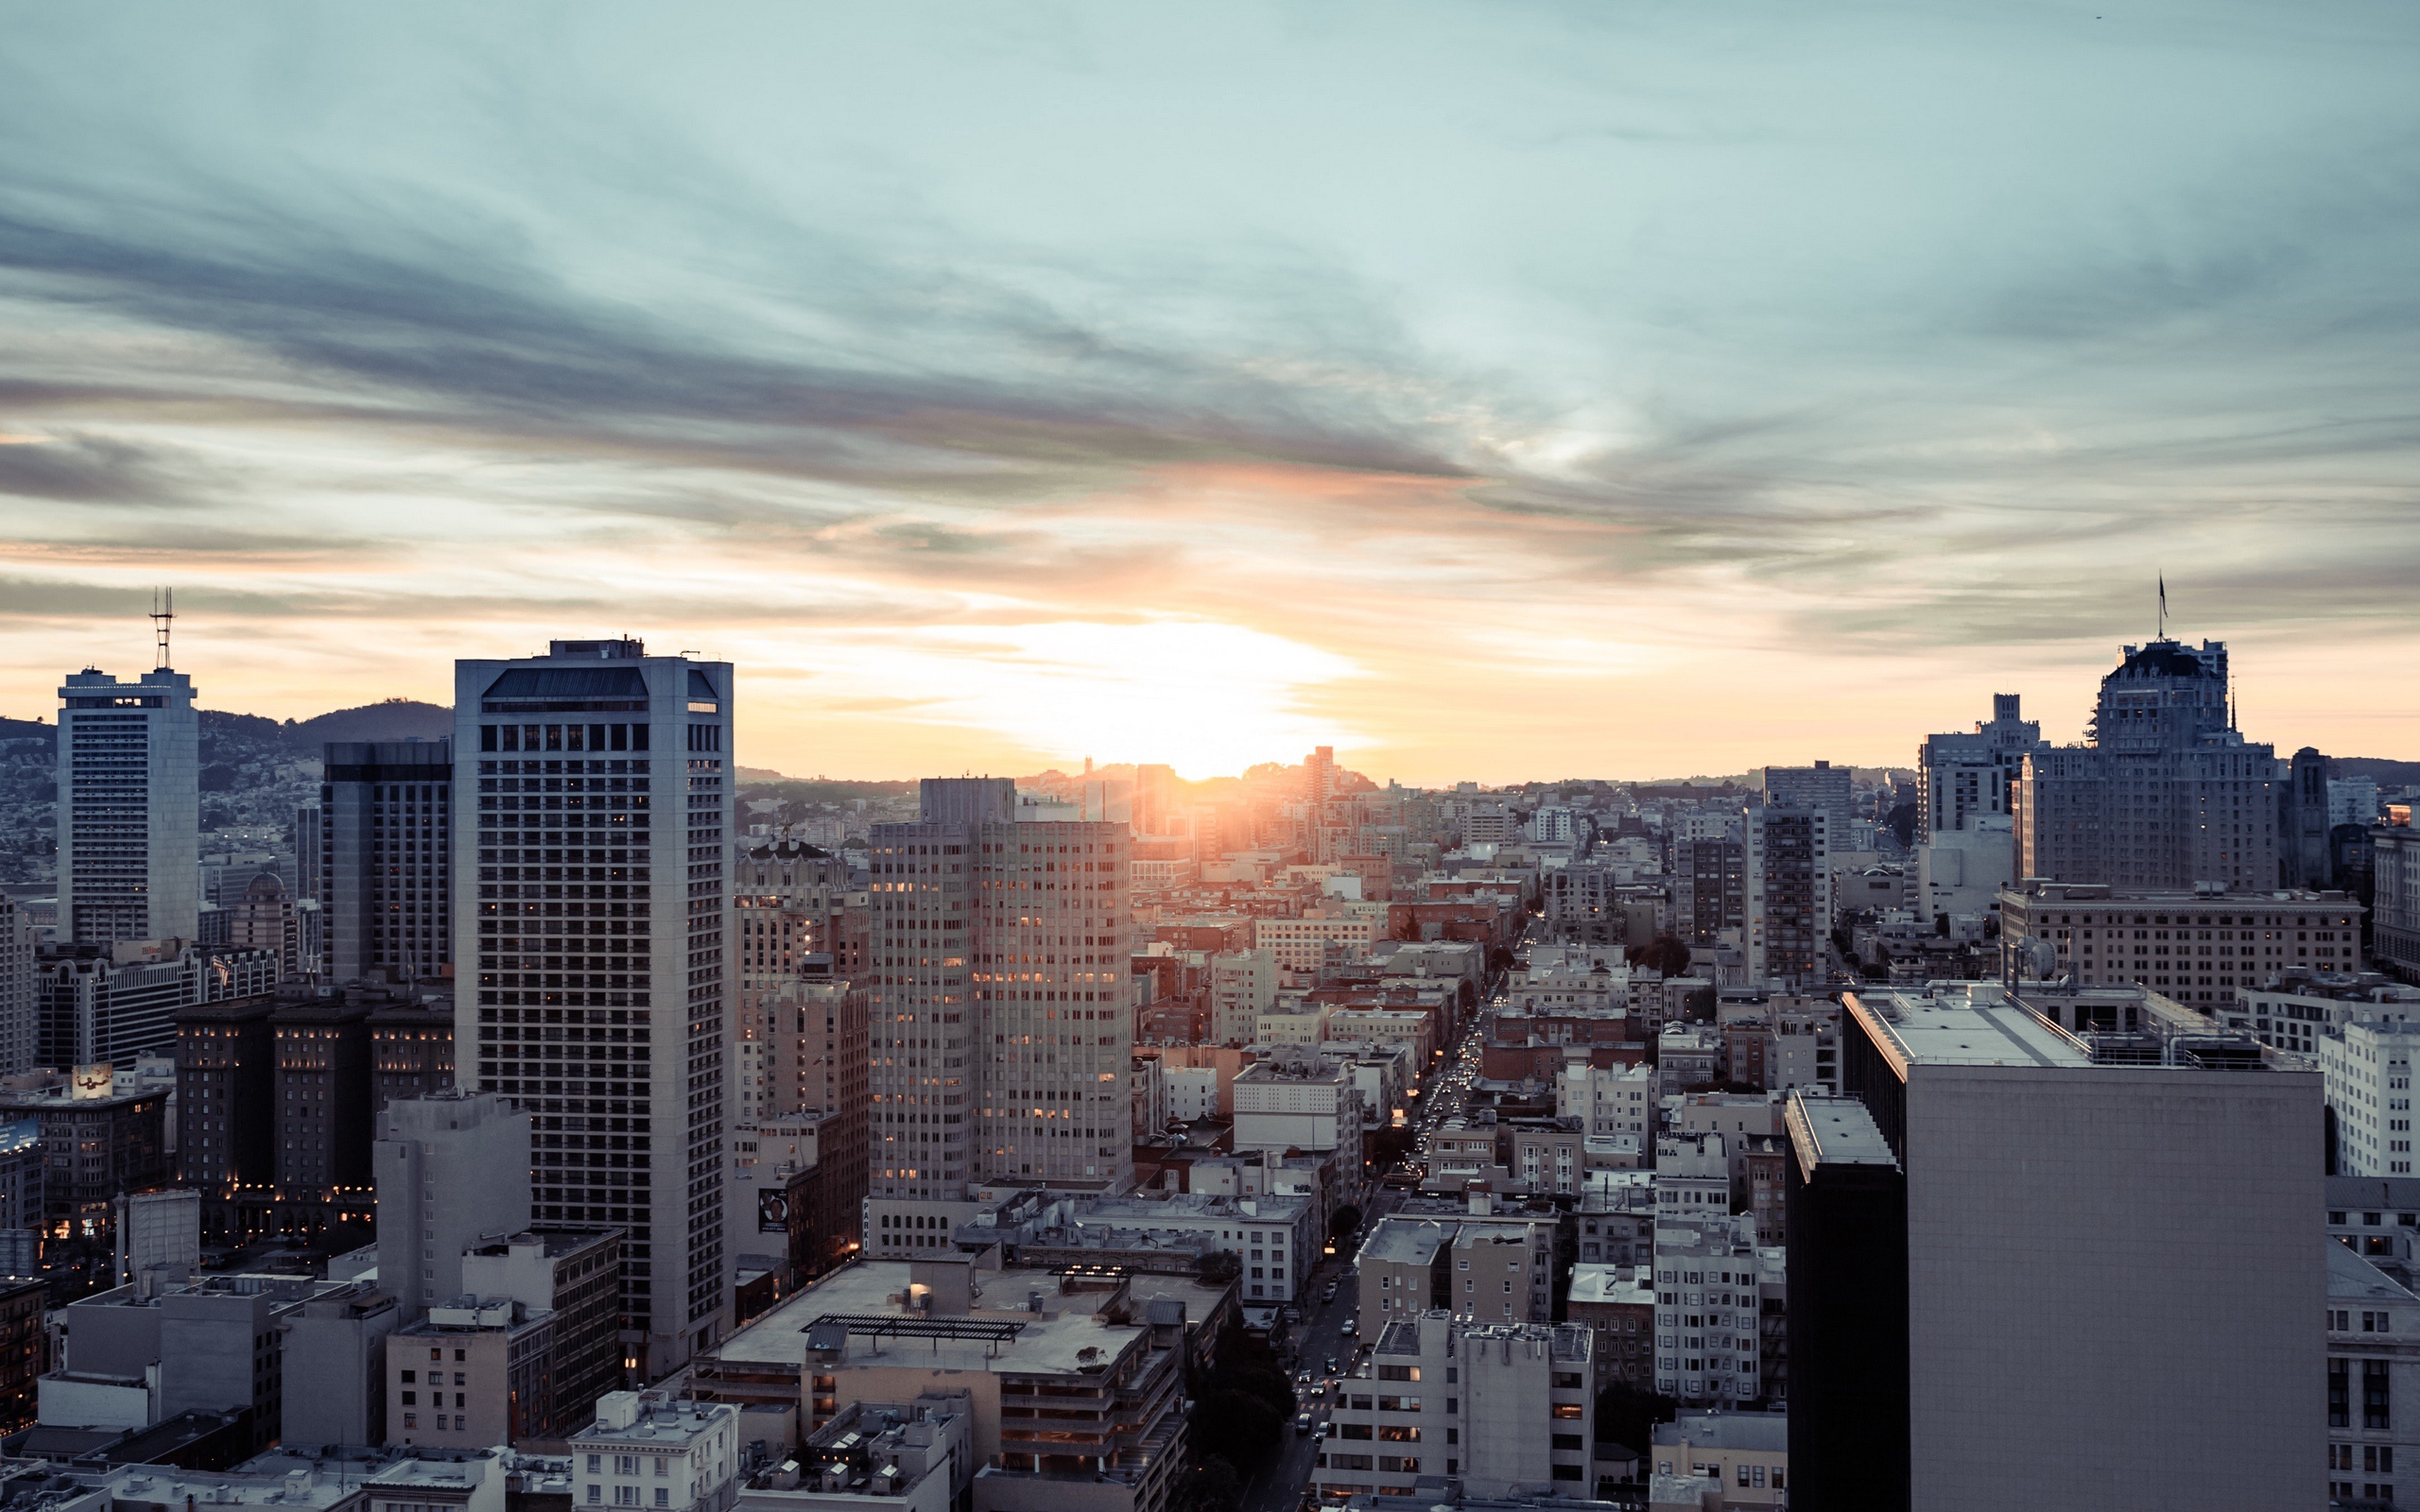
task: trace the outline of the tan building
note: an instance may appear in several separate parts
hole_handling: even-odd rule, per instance
[[[1721,1486],[1719,1503],[1704,1506],[1704,1512],[1738,1512],[1742,1509],[1770,1509],[1788,1505],[1788,1416],[1779,1412],[1718,1411],[1682,1414],[1674,1421],[1656,1425],[1649,1456],[1652,1474],[1710,1477]]]
[[[389,1335],[386,1348],[388,1443],[455,1449],[482,1448],[552,1435],[554,1407],[548,1366],[553,1341],[553,1314],[507,1299],[480,1302],[466,1297],[458,1303],[431,1307],[425,1319]]]
[[[2083,987],[2135,985],[2209,1012],[2233,1005],[2239,988],[2256,987],[2288,971],[2349,971],[2359,970],[2361,907],[2342,893],[2298,891],[2248,892],[2142,891],[2035,881],[1999,894],[2003,983],[2014,989],[2027,983],[2066,977]]]
[[[1281,969],[1302,972],[1317,971],[1334,952],[1353,960],[1366,957],[1379,936],[1379,920],[1368,915],[1328,916],[1314,912],[1296,919],[1257,919],[1253,921],[1254,950],[1270,951]]]

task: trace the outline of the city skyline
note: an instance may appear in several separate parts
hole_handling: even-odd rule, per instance
[[[857,778],[1162,761],[1197,779],[1333,745],[1368,774],[1415,782],[1738,772],[1772,761],[1906,765],[1915,741],[2019,690],[2052,740],[2075,739],[2113,643],[2147,639],[2164,572],[2178,636],[2229,642],[2249,735],[2390,759],[2420,747],[2420,712],[2388,706],[2373,671],[2420,650],[2410,512],[2413,203],[2398,178],[2416,24],[2383,7],[2303,17],[2287,47],[2260,8],[2039,9],[1991,15],[1413,10],[1385,26],[1292,12],[959,14],[955,25],[768,9],[696,29],[626,13],[424,11],[316,29],[260,16],[23,14],[0,67],[0,126],[26,146],[0,175],[0,714],[36,717],[63,668],[140,672],[151,585],[178,585],[185,662],[210,707],[295,718],[389,695],[441,701],[455,657],[527,657],[553,634],[631,635],[735,662],[749,685],[737,744],[753,765]]]

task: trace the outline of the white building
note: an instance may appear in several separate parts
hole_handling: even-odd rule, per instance
[[[163,665],[130,683],[92,668],[69,675],[62,683],[57,750],[57,831],[60,937],[83,943],[196,938],[199,925],[199,723],[191,679]]]
[[[1970,816],[1962,828],[1939,831],[1915,848],[1916,905],[1922,919],[1928,920],[1940,914],[1985,914],[1996,908],[1998,893],[2014,883],[2015,842],[2013,817],[2000,813]]]
[[[2376,781],[2369,779],[2329,779],[2326,784],[2327,821],[2330,826],[2350,825],[2369,826],[2375,822],[2378,814],[2379,792]]]
[[[2326,1105],[2335,1116],[2338,1174],[2349,1176],[2382,1177],[2413,1175],[2411,1074],[2416,1051],[2420,1051],[2420,1022],[2393,1018],[2354,1020],[2320,1037],[2318,1057],[2325,1082]]]
[[[1412,1494],[1419,1478],[1458,1477],[1466,1495],[1492,1498],[1542,1483],[1579,1498],[1588,1496],[1595,1369],[1595,1333],[1582,1326],[1470,1322],[1443,1311],[1395,1316],[1379,1333],[1372,1355],[1342,1386],[1311,1472],[1317,1495],[1325,1503],[1361,1494]]]
[[[570,1437],[575,1507],[645,1508],[652,1512],[721,1512],[733,1503],[738,1452],[738,1409],[732,1405],[648,1392],[616,1391],[597,1400],[596,1421]]]
[[[1654,1238],[1656,1310],[1655,1390],[1688,1404],[1754,1401],[1765,1394],[1759,1371],[1760,1266],[1753,1215],[1722,1213],[1677,1222],[1658,1221]]]
[[[1278,987],[1278,964],[1273,950],[1256,950],[1215,954],[1211,958],[1211,1033],[1214,1043],[1236,1045],[1251,1041],[1256,1035],[1259,1017],[1275,1007]]]
[[[1216,1067],[1163,1067],[1163,1080],[1167,1118],[1189,1124],[1216,1118],[1219,1112],[1219,1074]]]
[[[2420,1481],[2420,1298],[2339,1242],[2324,1239],[2327,1257],[2327,1495],[2332,1503],[2394,1503],[2397,1479],[2408,1487]]]
[[[1713,1132],[1667,1133],[1657,1138],[1653,1180],[1657,1223],[1687,1224],[1726,1218],[1731,1214],[1733,1145],[1723,1134]]]
[[[1363,1122],[1360,1095],[1350,1073],[1340,1064],[1297,1053],[1256,1063],[1236,1076],[1233,1082],[1235,1147],[1239,1150],[1296,1148],[1306,1151],[1332,1151],[1348,1143],[1358,1146]]]
[[[1652,1135],[1659,1091],[1656,1068],[1645,1065],[1599,1069],[1583,1063],[1567,1063],[1558,1078],[1556,1089],[1558,1116],[1581,1118],[1588,1135],[1630,1134],[1644,1139]]]
[[[531,1219],[542,1224],[613,1224],[626,1229],[623,1312],[643,1377],[662,1376],[722,1332],[731,1314],[724,1228],[728,1041],[736,1009],[736,975],[726,969],[735,924],[725,861],[731,842],[734,670],[730,663],[647,656],[640,641],[552,641],[545,656],[455,664],[453,940],[469,982],[458,997],[457,1072],[464,1086],[504,1094],[536,1118]]]

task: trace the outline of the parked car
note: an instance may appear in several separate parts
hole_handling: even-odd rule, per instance
[[[1312,1417],[1308,1412],[1297,1414],[1294,1424],[1294,1432],[1299,1435],[1307,1435],[1311,1434],[1314,1425]]]

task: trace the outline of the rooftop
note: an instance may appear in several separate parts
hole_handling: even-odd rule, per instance
[[[1633,1267],[1608,1264],[1583,1263],[1573,1266],[1568,1299],[1571,1304],[1651,1304],[1654,1300],[1651,1267]]]
[[[1368,1230],[1359,1248],[1357,1263],[1365,1264],[1377,1262],[1421,1265],[1430,1264],[1443,1247],[1449,1242],[1455,1230],[1452,1225],[1434,1220],[1407,1220],[1391,1215]]]
[[[1144,1325],[1109,1323],[1097,1314],[1122,1293],[1114,1289],[1061,1291],[1058,1278],[1042,1271],[976,1271],[974,1306],[962,1316],[971,1323],[1021,1324],[1013,1338],[996,1341],[981,1337],[850,1340],[851,1359],[868,1361],[876,1353],[936,1368],[1023,1374],[1071,1374],[1095,1362],[1080,1356],[1089,1349],[1113,1359],[1148,1332]],[[904,1304],[917,1262],[860,1260],[831,1273],[729,1337],[712,1352],[726,1365],[803,1366],[808,1355],[807,1325],[828,1314],[938,1321],[930,1313],[910,1312]],[[1038,1293],[1040,1312],[1028,1306]]]
[[[1852,1097],[1799,1091],[1791,1096],[1785,1114],[1793,1140],[1810,1158],[1809,1164],[1898,1166],[1898,1161],[1861,1101]]]
[[[1782,1412],[1730,1412],[1681,1413],[1674,1421],[1654,1425],[1651,1441],[1657,1446],[1687,1444],[1691,1446],[1785,1453],[1788,1449],[1788,1416]]]
[[[2420,1303],[2420,1297],[2393,1280],[2379,1268],[2353,1251],[2349,1246],[2331,1238],[2324,1240],[2327,1250],[2327,1292],[2330,1301],[2365,1301],[2375,1303]]]
[[[2076,1040],[2025,1009],[2010,1004],[1996,985],[1981,984],[1940,985],[1922,993],[1883,990],[1851,994],[1849,1000],[1910,1064],[2080,1068],[2095,1063]]]

